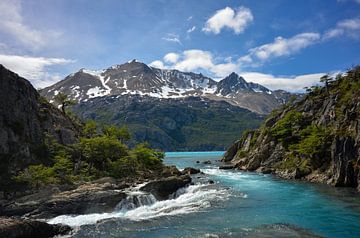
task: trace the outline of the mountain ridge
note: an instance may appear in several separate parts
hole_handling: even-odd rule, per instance
[[[273,91],[259,84],[248,82],[242,77],[233,72],[228,76],[218,82],[201,74],[190,72],[184,72],[174,69],[159,69],[134,60],[126,63],[112,66],[106,69],[94,71],[85,69],[80,69],[79,71],[69,75],[59,82],[44,89],[40,90],[41,94],[50,100],[58,93],[62,92],[66,94],[71,98],[79,102],[83,102],[96,97],[115,95],[136,94],[160,98],[178,98],[192,96],[196,96],[207,97],[214,100],[224,100],[236,106],[242,107],[260,114],[266,114],[288,101],[292,94],[284,91],[278,90]]]

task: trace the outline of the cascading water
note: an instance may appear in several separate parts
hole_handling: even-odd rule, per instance
[[[138,192],[133,192],[128,194],[128,196],[124,199],[116,206],[115,211],[124,212],[134,209],[138,207],[151,205],[158,201],[156,199],[152,194],[145,193],[140,191],[136,191]]]
[[[135,221],[145,220],[157,217],[191,213],[206,208],[210,207],[212,202],[227,199],[228,195],[229,195],[227,190],[214,188],[206,184],[197,184],[180,189],[167,200],[157,201],[153,195],[139,191],[139,187],[134,188],[126,193],[129,195],[117,205],[114,212],[108,213],[95,214],[77,215],[79,216],[62,215],[49,220],[48,223],[52,224],[63,223],[74,227],[88,224],[93,224],[101,220],[112,218],[125,219]]]

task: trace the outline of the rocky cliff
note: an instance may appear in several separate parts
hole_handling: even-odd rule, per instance
[[[16,172],[31,164],[41,162],[42,147],[46,134],[50,135],[62,144],[69,144],[74,142],[78,134],[78,127],[65,115],[59,110],[44,100],[27,80],[8,70],[0,64],[0,187],[9,187],[10,179]]]
[[[350,69],[345,75],[339,75],[334,79],[327,77],[321,79],[325,82],[324,87],[314,87],[308,90],[308,94],[298,102],[289,104],[282,109],[273,112],[267,119],[260,128],[254,131],[248,131],[228,149],[222,160],[233,163],[238,169],[276,174],[281,177],[307,180],[325,183],[337,186],[360,188],[359,184],[360,180],[360,94],[360,66]]]

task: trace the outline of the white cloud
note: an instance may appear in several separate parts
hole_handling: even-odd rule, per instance
[[[187,33],[191,33],[197,29],[195,28],[197,27],[193,26],[187,30]]]
[[[21,14],[22,10],[21,6],[21,2],[17,0],[0,0],[0,31],[4,32],[4,33],[9,35],[13,38],[18,42],[27,47],[33,50],[39,49],[47,44],[47,43],[61,35],[61,33],[56,31],[42,31],[37,29],[33,29],[31,26],[27,25]]]
[[[173,64],[177,62],[179,58],[179,55],[175,53],[169,53],[165,55],[163,59],[164,59],[165,62],[171,63]]]
[[[156,60],[152,62],[148,65],[155,68],[164,69],[166,68],[163,63],[163,62],[159,60]]]
[[[213,55],[209,51],[205,51],[196,49],[186,50],[180,54],[170,53],[164,56],[164,61],[170,64],[166,65],[161,61],[157,60],[152,62],[150,65],[159,68],[170,68],[177,69],[181,71],[196,71],[201,70],[206,71],[210,74],[216,77],[224,77],[237,69],[237,65],[229,61],[229,57],[224,63],[219,63],[215,62]]]
[[[31,81],[34,86],[43,88],[57,82],[61,77],[57,74],[52,74],[46,71],[46,68],[55,65],[62,65],[67,64],[75,62],[72,60],[61,58],[53,58],[35,57],[12,55],[0,55],[0,64],[2,64],[7,68],[15,72],[21,76]]]
[[[314,85],[319,84],[319,80],[325,73],[306,74],[304,75],[293,76],[287,77],[289,76],[278,77],[270,74],[266,74],[258,72],[240,72],[241,76],[243,76],[246,81],[258,83],[273,90],[280,89],[285,90],[291,92],[299,92],[303,91],[304,87],[309,87]]]
[[[150,65],[158,68],[177,69],[181,71],[204,72],[218,81],[233,72],[235,72],[244,77],[249,82],[253,82],[261,84],[273,90],[280,89],[286,90],[292,92],[302,92],[305,87],[309,87],[318,84],[320,77],[324,75],[324,73],[307,74],[295,76],[276,76],[259,72],[254,72],[241,70],[240,64],[233,63],[231,57],[226,58],[221,62],[217,62],[211,52],[197,49],[185,50],[182,54],[178,54],[178,58],[176,63],[172,63],[167,61],[169,64],[165,66],[163,62],[158,60],[151,63]],[[168,55],[173,53],[169,53]]]
[[[242,64],[259,63],[258,61],[262,62],[275,57],[287,56],[296,53],[301,50],[317,42],[320,38],[320,33],[315,33],[309,32],[311,33],[302,33],[294,36],[290,38],[286,38],[280,37],[275,38],[274,42],[266,44],[250,49],[248,55],[243,56],[239,58],[239,63]]]
[[[354,18],[352,19],[346,19],[338,22],[334,28],[330,29],[324,33],[323,39],[326,40],[344,35],[354,38],[359,38],[360,34],[360,18]]]
[[[168,33],[166,37],[162,37],[162,40],[173,42],[180,44],[181,44],[180,38],[179,35],[170,33]]]
[[[254,18],[250,9],[243,7],[238,8],[235,12],[231,7],[226,7],[226,8],[219,10],[212,16],[208,19],[202,31],[217,34],[219,34],[223,28],[228,28],[234,30],[235,34],[239,34],[243,32],[248,25],[252,22]]]

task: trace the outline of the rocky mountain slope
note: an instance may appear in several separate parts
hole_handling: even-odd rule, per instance
[[[147,96],[133,95],[119,95],[117,96],[107,96],[94,98],[76,105],[72,108],[75,113],[85,120],[91,119],[101,123],[122,125],[126,125],[132,133],[133,140],[131,144],[146,141],[154,148],[159,148],[166,151],[185,151],[224,150],[226,145],[230,144],[237,138],[239,129],[241,131],[259,126],[264,117],[239,107],[234,106],[224,101],[216,101],[201,97],[167,98],[166,99]]]
[[[285,178],[292,178],[325,183],[336,186],[360,188],[360,94],[360,66],[350,69],[345,75],[339,75],[334,79],[324,77],[325,87],[313,87],[303,99],[293,104],[288,105],[281,110],[274,111],[259,129],[247,132],[234,144],[226,152],[223,161],[230,162],[240,169],[268,173],[273,173]]]
[[[260,114],[266,114],[288,101],[291,94],[280,90],[272,91],[256,83],[249,83],[237,74],[233,73],[219,82],[216,81],[201,74],[182,72],[175,70],[158,69],[134,60],[127,63],[113,66],[104,70],[94,71],[83,69],[75,73],[68,76],[63,80],[51,86],[41,90],[41,94],[50,100],[58,93],[62,92],[79,102],[83,102],[96,97],[118,95],[134,95],[132,94],[145,95],[157,98],[183,98],[189,96],[199,96],[206,97],[216,100],[224,100],[236,106],[242,107]]]
[[[9,186],[11,176],[30,164],[38,162],[42,159],[42,147],[46,134],[52,135],[59,142],[63,144],[73,143],[76,139],[78,132],[77,126],[66,116],[53,106],[42,99],[38,92],[27,80],[8,70],[0,64],[0,188]]]

